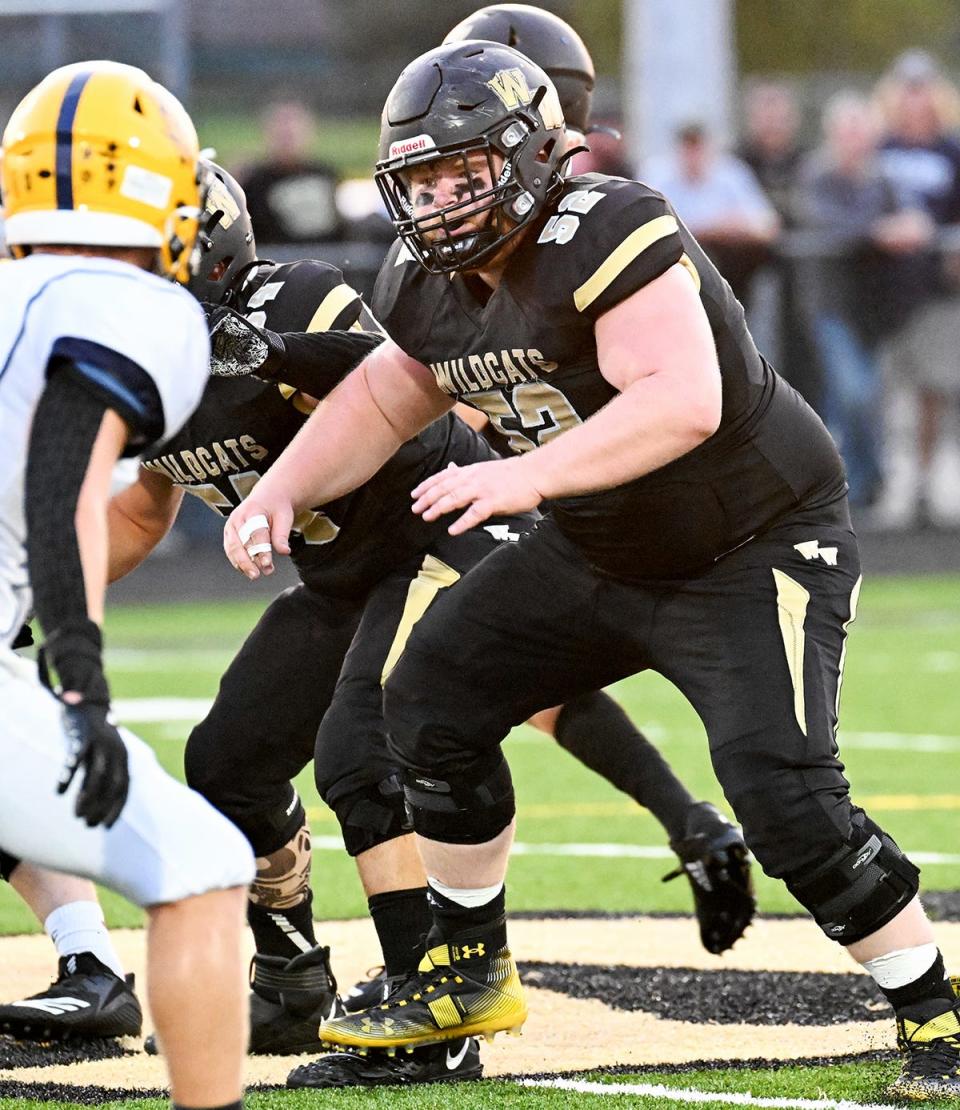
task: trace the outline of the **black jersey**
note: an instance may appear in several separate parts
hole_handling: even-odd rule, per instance
[[[718,431],[696,449],[652,473],[612,489],[552,501],[555,522],[598,570],[629,580],[684,577],[704,567],[790,513],[842,503],[846,487],[838,452],[819,418],[760,356],[746,327],[742,306],[664,198],[643,184],[597,173],[571,178],[509,260],[498,288],[482,303],[462,276],[436,276],[425,273],[399,241],[392,247],[378,277],[372,309],[388,333],[406,353],[430,367],[440,389],[485,412],[516,453],[530,450],[583,421],[617,394],[599,372],[594,327],[598,317],[679,262],[687,268],[697,285],[715,339],[722,378],[722,417]]]
[[[385,573],[425,548],[444,530],[449,521],[428,523],[411,512],[410,490],[427,476],[454,461],[464,464],[495,457],[491,449],[452,413],[409,442],[365,485],[336,501],[297,516],[291,541],[292,557],[305,584],[337,597],[365,594]],[[295,390],[250,378],[211,378],[196,411],[177,435],[144,459],[143,465],[203,500],[222,516],[229,516],[301,428],[310,411]],[[243,287],[238,308],[256,324],[278,331],[300,332],[349,327],[363,320],[366,309],[335,267],[310,260],[281,265],[263,264]]]

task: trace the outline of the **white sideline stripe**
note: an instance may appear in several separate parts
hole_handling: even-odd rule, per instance
[[[563,844],[514,842],[510,852],[514,855],[608,858],[630,858],[660,860],[677,860],[675,855],[668,847],[615,843],[567,843]],[[919,864],[960,864],[960,854],[950,854],[908,851],[909,858]],[[336,836],[318,836],[310,838],[314,850],[344,851],[342,839]]]
[[[113,702],[116,717],[131,723],[158,723],[188,720],[194,723],[205,717],[213,701],[208,698],[147,697],[118,699]],[[924,734],[869,731],[848,731],[840,729],[839,740],[841,746],[881,750],[903,750],[905,754],[916,752],[960,752],[960,735]],[[666,730],[659,726],[645,728],[651,737],[667,740]],[[549,738],[542,736],[543,742],[549,742]],[[535,738],[539,741],[542,735],[537,733]],[[518,736],[511,743],[518,741]]]
[[[693,1088],[673,1088],[662,1084],[626,1083],[603,1083],[593,1081],[558,1079],[525,1079],[515,1080],[522,1086],[565,1090],[598,1095],[627,1095],[650,1098],[665,1098],[672,1101],[696,1103],[723,1103],[732,1105],[777,1108],[777,1110],[892,1110],[891,1104],[873,1104],[844,1100],[767,1097],[756,1097],[748,1092],[711,1092]]]
[[[208,698],[188,698],[156,697],[146,698],[115,699],[112,703],[113,711],[116,718],[128,724],[147,723],[162,723],[188,721],[195,724],[207,715],[213,701]]]

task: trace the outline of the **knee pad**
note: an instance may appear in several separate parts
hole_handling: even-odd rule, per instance
[[[491,840],[509,825],[515,813],[515,798],[509,768],[498,747],[495,756],[481,756],[466,771],[442,780],[408,768],[404,776],[404,792],[407,806],[415,829],[420,835],[446,843],[481,843]]]
[[[247,804],[233,805],[224,801],[211,803],[235,824],[246,837],[256,858],[268,856],[288,844],[300,828],[307,824],[306,812],[295,789],[290,786],[290,803],[265,809],[254,809]]]
[[[0,878],[8,882],[14,870],[21,862],[19,858],[13,856],[0,849]]]
[[[354,857],[382,843],[412,831],[413,826],[405,808],[403,783],[399,774],[393,774],[374,784],[370,784],[328,802],[340,823],[344,845],[349,855]]]
[[[851,840],[824,864],[806,874],[786,877],[788,889],[811,913],[827,937],[845,946],[855,943],[887,924],[912,900],[919,890],[919,871],[885,832],[862,813],[853,815]]]

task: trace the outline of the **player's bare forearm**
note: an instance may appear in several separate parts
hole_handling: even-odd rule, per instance
[[[257,486],[257,497],[283,491],[297,512],[332,501],[357,488],[375,474],[400,446],[439,416],[453,401],[442,397],[430,382],[426,389],[422,376],[410,376],[402,361],[412,362],[387,341],[354,370],[319,406]]]
[[[138,480],[112,498],[107,511],[109,542],[108,581],[112,583],[132,571],[142,563],[167,533],[175,520],[184,492],[167,479],[141,468]]]
[[[272,551],[289,554],[288,533],[296,512],[325,504],[356,489],[375,474],[396,451],[406,441],[452,406],[453,399],[439,392],[429,369],[409,358],[389,340],[379,347],[321,403],[242,505],[231,514],[224,531],[224,551],[233,566],[252,579],[273,571]]]

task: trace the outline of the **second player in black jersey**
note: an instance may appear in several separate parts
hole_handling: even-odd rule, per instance
[[[872,975],[897,1012],[906,1062],[895,1093],[956,1092],[960,1053],[947,1042],[960,1017],[918,896],[918,871],[889,836],[852,802],[835,740],[846,631],[856,612],[861,573],[839,456],[818,418],[758,355],[730,290],[662,197],[638,183],[600,177],[563,180],[565,141],[555,90],[544,72],[510,48],[468,41],[423,54],[402,72],[384,108],[377,179],[401,239],[378,279],[374,307],[391,336],[340,385],[225,528],[225,549],[235,568],[252,577],[270,568],[298,507],[341,495],[362,481],[402,442],[461,398],[488,413],[510,440],[517,457],[437,473],[412,490],[413,510],[431,521],[458,511],[449,533],[459,535],[499,512],[528,510],[549,499],[553,509],[531,533],[487,557],[423,616],[384,689],[391,750],[405,768],[404,791],[430,881],[434,920],[421,970],[379,1008],[323,1023],[324,1040],[358,1046],[419,1045],[522,1026],[527,1011],[506,936],[503,877],[514,826],[514,798],[500,743],[513,724],[572,690],[593,689],[649,667],[682,690],[705,724],[714,768],[756,857]],[[927,1063],[931,1050],[951,1055],[946,1075],[936,1079]]]

